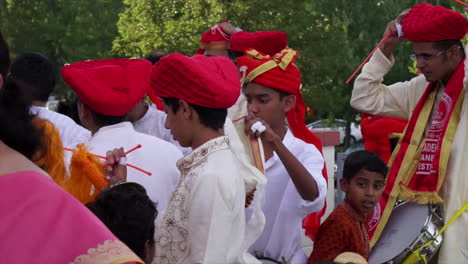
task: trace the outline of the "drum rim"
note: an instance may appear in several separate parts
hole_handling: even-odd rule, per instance
[[[392,263],[396,260],[402,258],[403,260],[407,258],[409,253],[413,252],[416,248],[416,246],[425,234],[424,232],[429,225],[433,225],[437,233],[443,226],[437,226],[435,222],[431,220],[436,212],[431,209],[435,208],[437,209],[441,208],[441,204],[419,204],[414,202],[408,201],[401,201],[396,205],[392,211],[399,207],[409,204],[413,204],[422,205],[426,206],[428,211],[428,216],[425,221],[423,226],[420,231],[420,233],[408,246],[404,248],[404,250],[396,255],[392,258],[383,263]],[[437,240],[430,244],[436,243],[436,249],[434,255],[439,249],[442,243],[443,239],[443,234],[439,235],[440,240],[437,244]],[[370,251],[372,252],[373,247]],[[377,242],[381,239],[379,238]]]

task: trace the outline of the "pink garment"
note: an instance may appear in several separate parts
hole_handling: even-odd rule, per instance
[[[63,190],[51,180],[44,175],[31,171],[25,171],[0,176],[0,263],[47,263],[51,264],[78,263],[143,263],[130,249],[121,242],[85,207],[77,200]]]

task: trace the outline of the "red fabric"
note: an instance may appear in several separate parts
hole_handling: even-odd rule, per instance
[[[153,68],[150,79],[150,84],[155,96],[161,97],[176,98],[184,100],[195,105],[213,108],[226,109],[234,105],[240,94],[240,79],[236,68],[232,61],[224,57],[210,57],[199,55],[188,57],[178,53],[173,53],[162,58]]]
[[[123,116],[129,111],[143,98],[148,87],[149,74],[152,66],[150,62],[142,59],[106,59],[100,60],[83,61],[64,66],[61,71],[63,79],[74,91],[82,102],[92,110],[103,115],[116,116]]]
[[[362,116],[361,126],[361,130],[363,137],[364,145],[365,149],[371,151],[375,153],[387,163],[389,160],[392,153],[389,136],[392,133],[402,133],[407,124],[408,120],[397,118],[388,117],[373,115],[367,113],[363,113]]]
[[[209,30],[203,33],[200,40],[200,47],[197,52],[197,53],[202,55],[204,53],[204,49],[211,44],[222,44],[224,45],[220,45],[225,47],[225,49],[229,49],[229,36],[220,25],[215,25]]]
[[[468,31],[468,22],[463,15],[456,11],[448,9],[438,5],[437,6],[433,6],[427,3],[421,3],[412,7],[402,22],[402,29],[405,36],[408,40],[415,42],[430,42],[453,39],[461,40]]]
[[[265,31],[259,31],[250,33],[245,31],[241,31],[232,35],[230,39],[230,50],[238,52],[245,52],[246,50],[251,48],[263,53],[273,56],[278,53],[287,48],[288,40],[287,34],[283,32],[279,31],[273,31],[269,32]]]
[[[386,206],[394,206],[394,204],[387,204],[390,198],[393,188],[402,185],[402,183],[396,181],[401,166],[405,159],[406,158],[413,158],[411,157],[405,157],[406,152],[411,143],[412,137],[418,118],[429,95],[432,90],[436,88],[437,82],[431,82],[428,86],[418,102],[409,121],[400,145],[399,151],[395,158],[387,176],[387,181],[378,206],[380,207],[382,212],[385,210]],[[434,167],[435,174],[414,176],[411,180],[408,188],[414,191],[418,191],[434,192],[437,190],[438,172],[438,162],[440,152],[440,142],[437,142],[438,148],[437,153],[433,153],[434,157],[433,160],[437,162],[432,164],[437,164],[437,168]],[[446,93],[455,97],[454,93],[459,95],[463,88],[464,66],[464,58],[450,79],[444,91]],[[369,236],[373,236],[376,229],[375,228],[369,230]],[[440,130],[439,133],[445,132],[447,127],[447,122],[445,122],[445,127]],[[376,224],[372,225],[375,227],[382,224],[379,217]],[[443,135],[438,134],[432,136],[440,136],[441,140]],[[453,104],[456,104],[457,100],[452,100]],[[430,130],[431,130],[433,126],[431,123]],[[439,106],[446,104],[439,104]]]
[[[462,60],[455,72],[452,75],[444,91],[441,101],[437,107],[436,111],[428,130],[423,149],[420,155],[418,166],[407,187],[411,190],[421,192],[438,192],[438,186],[441,153],[443,143],[449,141],[445,136],[448,129],[448,122],[455,108],[459,96],[463,96],[463,81],[465,73],[464,66],[464,60]]]
[[[354,252],[362,256],[367,260],[369,256],[369,239],[367,235],[367,225],[363,217],[358,214],[345,202],[343,202],[334,210],[321,226],[317,234],[317,237],[314,243],[313,250],[308,260],[308,264],[312,264],[317,262],[334,260],[338,255],[344,252]]]
[[[299,54],[294,49],[285,49],[273,57],[266,56],[263,54],[256,58],[252,58],[246,55],[238,58],[237,62],[239,69],[243,66],[247,67],[246,75],[256,68],[265,63],[272,60],[276,60],[279,64],[288,56],[290,52],[296,52],[288,66],[283,70],[278,66],[256,77],[253,82],[267,87],[283,91],[287,93],[296,95],[296,107],[287,113],[287,118],[289,126],[294,136],[302,140],[307,143],[313,144],[322,153],[322,144],[320,139],[311,131],[305,125],[305,115],[306,107],[300,90],[301,86],[301,74],[298,68],[293,64]],[[303,226],[306,230],[306,235],[314,240],[320,224],[320,220],[326,210],[326,203],[322,210],[318,212],[310,214],[303,219]],[[328,178],[325,163],[322,174],[328,184]]]
[[[157,109],[163,111],[163,101],[159,98],[154,95],[153,90],[149,87],[148,91],[147,89],[147,94],[150,99],[155,105]]]

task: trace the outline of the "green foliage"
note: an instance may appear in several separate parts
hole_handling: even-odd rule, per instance
[[[119,36],[114,40],[113,51],[121,55],[139,57],[155,49],[163,50],[167,52],[181,52],[188,55],[194,54],[198,47],[200,35],[215,23],[225,19],[246,31],[260,31],[279,30],[287,33],[289,37],[289,46],[299,51],[300,55],[296,63],[302,71],[303,87],[302,91],[306,104],[314,109],[315,116],[308,121],[315,119],[329,119],[340,118],[350,122],[360,122],[359,113],[350,107],[349,103],[353,84],[345,85],[346,80],[367,56],[381,39],[387,23],[394,19],[403,11],[422,1],[418,0],[409,1],[405,0],[350,1],[342,0],[289,0],[285,1],[275,0],[221,0],[217,1],[201,0],[125,0],[126,7],[118,22]],[[415,74],[414,66],[408,56],[412,50],[409,42],[400,44],[394,52],[396,63],[385,79],[386,84],[412,78]],[[428,0],[432,4],[443,4],[447,7],[462,11],[461,5],[446,1]]]
[[[118,23],[119,35],[113,43],[113,51],[120,56],[141,57],[155,49],[167,52],[178,52],[190,55],[196,52],[201,32],[205,31],[210,28],[213,24],[220,21],[222,10],[221,6],[217,1],[203,0],[136,0],[125,0],[126,8],[124,12],[120,14],[120,19]]]
[[[112,41],[117,34],[116,22],[123,6],[121,0],[88,0],[84,1],[62,0],[43,0],[39,1],[29,0],[9,0],[0,2],[0,23],[2,32],[6,37],[11,49],[13,57],[24,52],[41,52],[55,62],[59,68],[64,64],[89,59],[95,59],[111,57]],[[63,96],[72,95],[71,90],[61,82],[56,89],[56,94]]]

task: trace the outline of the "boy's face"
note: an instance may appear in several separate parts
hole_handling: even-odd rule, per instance
[[[371,213],[375,206],[379,201],[384,189],[385,183],[385,178],[383,174],[377,172],[373,172],[361,169],[349,180],[343,179],[342,178],[340,182],[342,190],[346,193],[346,200],[360,215],[366,216]]]
[[[289,95],[280,99],[280,93],[274,89],[270,88],[254,83],[249,83],[245,89],[245,95],[247,99],[248,103],[248,111],[253,113],[257,117],[258,117],[266,121],[269,125],[273,127],[280,126],[284,126],[285,118],[287,112],[293,108],[295,103],[295,99],[294,95]]]
[[[187,125],[186,111],[185,110],[186,105],[182,103],[182,100],[180,100],[180,105],[178,111],[174,112],[172,106],[163,103],[163,107],[167,115],[165,122],[165,128],[170,130],[172,135],[175,140],[177,140],[182,147],[187,147],[191,146],[191,129],[187,129],[186,125]]]

